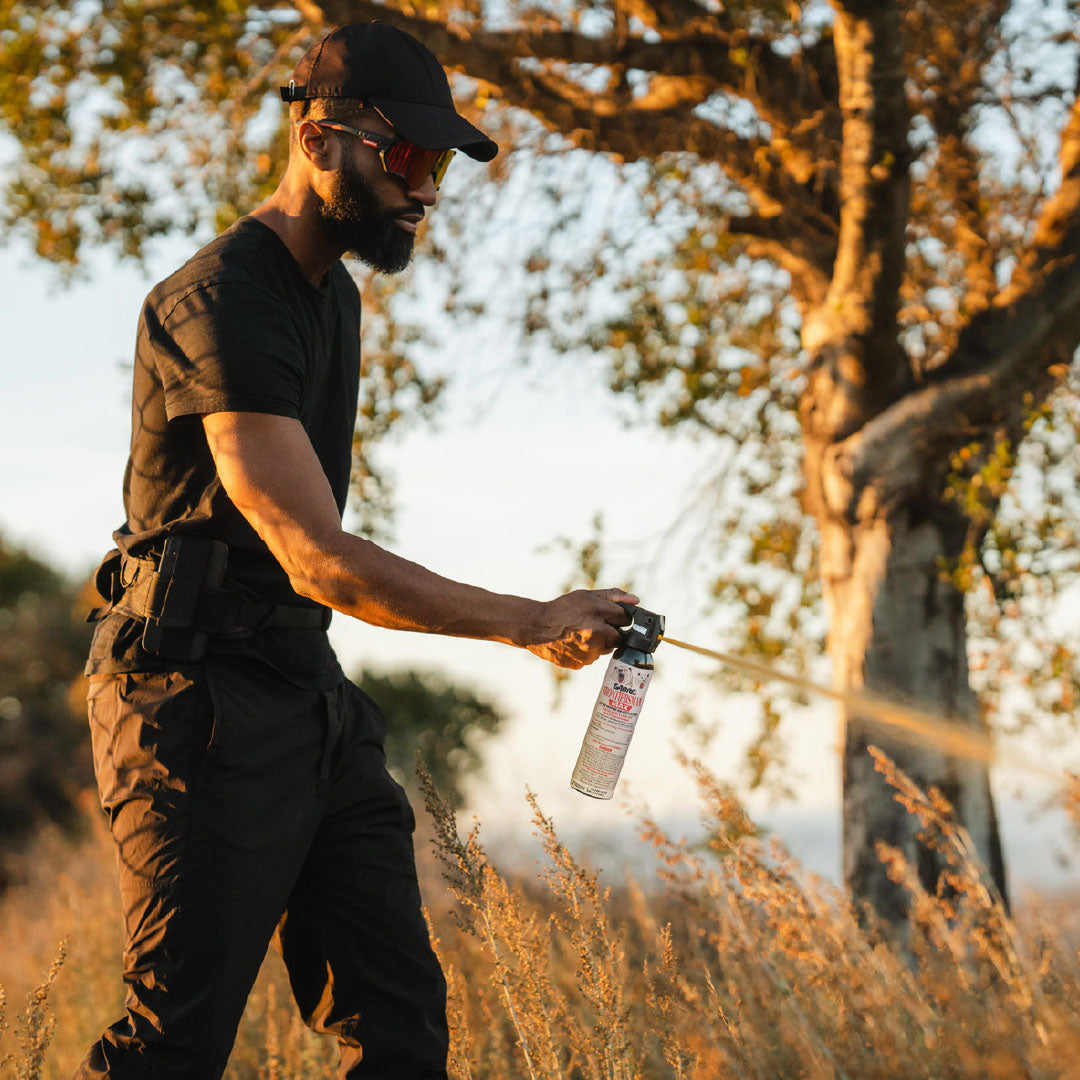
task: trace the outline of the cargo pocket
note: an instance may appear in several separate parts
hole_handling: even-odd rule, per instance
[[[211,707],[205,685],[198,677],[174,672],[120,674],[90,681],[87,706],[100,803],[108,815],[121,862],[133,880],[158,881],[173,877],[188,832],[193,791],[212,731]]]

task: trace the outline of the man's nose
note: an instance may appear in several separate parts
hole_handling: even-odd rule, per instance
[[[425,206],[431,207],[435,205],[437,199],[437,195],[433,176],[428,174],[422,184],[408,192],[409,197],[414,199]]]

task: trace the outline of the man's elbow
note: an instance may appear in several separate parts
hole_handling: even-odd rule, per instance
[[[320,582],[309,574],[293,572],[289,574],[289,583],[294,592],[306,599],[312,600],[318,603],[330,606],[325,596],[325,590],[321,587]]]
[[[348,606],[347,574],[343,572],[342,560],[329,551],[316,550],[301,557],[282,562],[292,588],[300,596],[325,606],[341,610]]]

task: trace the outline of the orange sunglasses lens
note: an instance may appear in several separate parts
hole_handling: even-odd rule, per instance
[[[437,189],[454,154],[454,150],[428,150],[405,140],[398,140],[384,152],[383,159],[386,170],[401,177],[412,190],[421,186],[429,175],[433,177]]]

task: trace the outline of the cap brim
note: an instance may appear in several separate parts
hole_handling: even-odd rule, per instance
[[[400,136],[418,145],[430,150],[458,149],[478,161],[491,161],[498,152],[497,144],[453,109],[427,104],[372,97],[369,100],[392,125]]]

